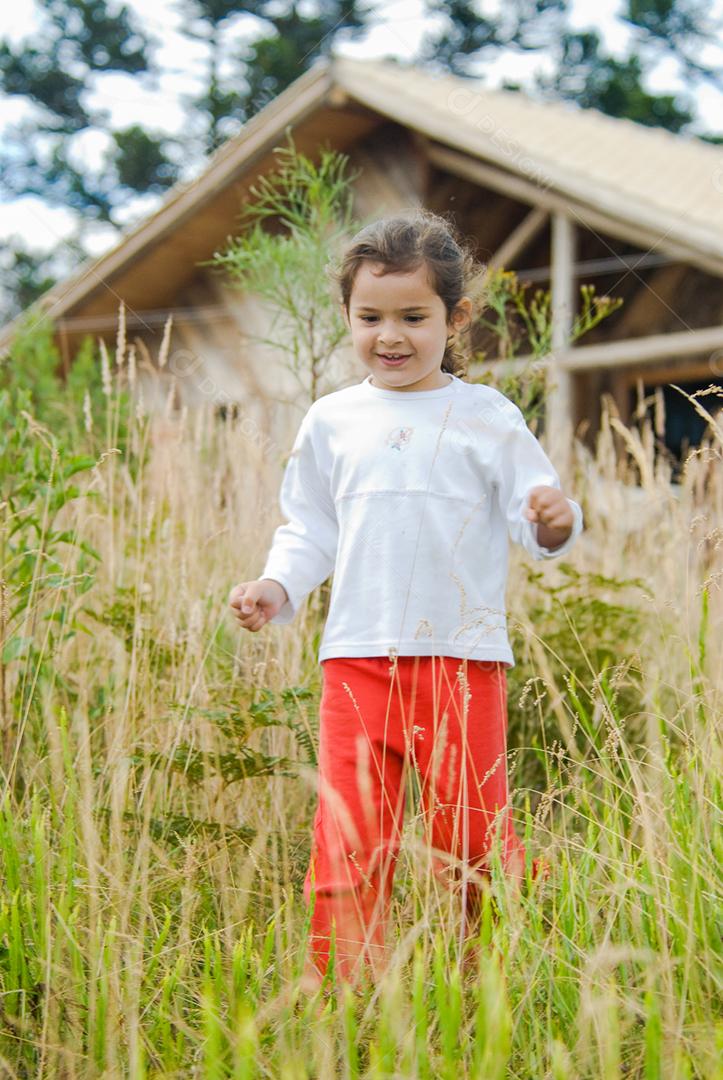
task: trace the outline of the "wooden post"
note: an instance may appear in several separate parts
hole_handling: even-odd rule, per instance
[[[551,341],[552,351],[550,367],[548,372],[551,388],[546,404],[545,429],[549,450],[561,476],[567,475],[571,459],[571,441],[573,424],[572,375],[558,360],[569,348],[574,315],[575,293],[574,263],[575,259],[575,239],[574,224],[568,215],[558,211],[552,215],[551,241],[552,297],[552,328]]]
[[[716,371],[711,365],[712,355],[716,356],[723,351],[723,325],[679,332],[663,333],[572,348],[557,356],[558,362],[563,361],[568,370],[583,373],[599,369],[609,370],[619,368],[626,368],[633,364],[652,364],[662,360],[679,361],[693,356],[708,357],[697,362],[696,372],[691,378],[706,378],[705,374],[699,375],[698,368],[704,366],[715,375]],[[503,374],[519,373],[535,361],[533,355],[529,354],[508,359],[494,359],[495,370]],[[477,375],[486,368],[486,363],[470,363],[470,372]],[[688,375],[687,364],[676,373],[680,379]],[[549,356],[540,362],[548,366],[552,361]]]
[[[549,216],[546,210],[536,207],[531,210],[522,221],[509,235],[491,257],[487,265],[489,269],[497,267],[509,269],[511,264],[525,249],[545,225]]]

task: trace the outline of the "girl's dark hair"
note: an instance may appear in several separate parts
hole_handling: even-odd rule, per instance
[[[479,288],[483,267],[478,265],[470,248],[459,237],[454,226],[444,217],[422,208],[413,211],[386,216],[363,227],[350,241],[336,263],[329,266],[328,274],[340,293],[339,298],[348,312],[351,293],[357,271],[364,261],[384,264],[384,272],[412,272],[426,263],[431,286],[444,303],[448,320],[462,297],[469,294],[474,303],[480,301]],[[440,369],[458,376],[466,374],[468,359],[467,350],[450,334]]]

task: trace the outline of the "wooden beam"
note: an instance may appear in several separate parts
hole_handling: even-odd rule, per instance
[[[138,310],[126,314],[126,324],[128,329],[134,329],[164,326],[169,316],[173,315],[175,324],[186,322],[233,321],[227,309],[221,305],[203,305]],[[117,313],[106,315],[72,316],[60,318],[55,322],[60,333],[91,333],[103,330],[115,330],[118,322]]]
[[[427,149],[430,159],[436,166],[457,176],[484,187],[494,190],[525,203],[543,208],[550,212],[563,209],[567,202],[564,198],[514,174],[480,161],[467,154],[430,142]]]
[[[621,220],[571,197],[564,196],[503,169],[482,162],[464,153],[430,142],[428,152],[431,160],[435,165],[456,175],[525,203],[554,212],[567,213],[576,223],[594,231],[599,230],[647,249],[654,247],[718,277],[723,277],[723,262],[712,254],[708,255],[696,248],[677,241],[651,228]]]
[[[552,293],[551,302],[551,341],[553,353],[569,349],[574,316],[574,290],[575,228],[573,223],[567,215],[557,212],[552,217],[551,245]]]
[[[551,340],[552,354],[549,365],[550,384],[545,405],[545,428],[549,438],[554,438],[556,443],[556,453],[564,457],[566,465],[569,454],[571,430],[576,418],[572,414],[572,377],[570,368],[558,362],[558,355],[569,351],[575,310],[575,281],[573,269],[575,260],[575,226],[569,216],[558,211],[552,216],[551,244],[552,292],[551,301]]]
[[[639,379],[654,385],[692,381],[709,381],[720,383],[723,372],[723,359],[711,361],[710,357],[704,361],[688,360],[683,368],[680,364],[674,365],[669,362],[664,365],[650,364],[621,370],[619,376],[624,384],[632,385]]]
[[[645,363],[664,358],[695,355],[705,352],[714,353],[723,348],[723,325],[701,329],[656,335],[624,341],[581,347],[572,350],[562,359],[566,366],[573,370],[583,370],[598,366],[613,367],[623,367],[629,364],[641,362]]]
[[[628,273],[636,273],[641,269],[664,266],[681,266],[686,273],[690,271],[690,267],[666,254],[648,253],[631,253],[626,255],[617,254],[605,257],[578,261],[574,264],[573,271],[576,278],[597,276],[607,274],[620,274],[624,276]],[[518,277],[530,282],[542,282],[551,280],[551,266],[546,267],[522,267],[517,270]]]
[[[488,263],[488,268],[508,268],[539,233],[546,223],[549,216],[548,212],[540,207],[532,209],[493,254]]]
[[[694,330],[650,336],[587,346],[580,346],[562,352],[556,356],[556,363],[571,371],[587,371],[597,368],[620,368],[639,363],[648,363],[663,359],[697,355],[704,353],[714,354],[723,349],[723,325]],[[532,355],[511,359],[491,360],[494,370],[503,373],[516,373],[533,364],[547,367],[553,360],[549,357],[536,360]],[[480,372],[488,366],[488,362],[470,364],[470,374]],[[715,378],[715,371],[711,366],[711,375]]]

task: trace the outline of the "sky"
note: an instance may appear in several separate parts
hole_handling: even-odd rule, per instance
[[[155,56],[160,66],[167,70],[154,89],[137,78],[121,75],[103,75],[87,101],[108,111],[113,126],[118,127],[140,122],[173,135],[188,126],[189,118],[180,96],[191,91],[203,68],[204,46],[190,42],[176,31],[180,20],[173,0],[126,0],[127,6],[137,12],[145,31],[159,40]],[[425,30],[434,28],[431,18],[422,25],[423,0],[378,0],[378,21],[362,41],[342,43],[337,38],[336,51],[350,56],[372,58],[394,55],[401,60],[412,60]],[[75,216],[65,209],[47,207],[39,198],[28,196],[0,206],[0,242],[18,234],[27,245],[39,251],[50,251],[74,232]],[[610,52],[623,57],[629,40],[628,31],[615,17],[621,6],[620,0],[572,0],[572,23],[579,29],[597,28]],[[545,56],[521,56],[509,51],[485,66],[485,84],[494,88],[507,79],[528,87],[536,74],[550,69]],[[38,22],[38,6],[31,0],[13,0],[0,6],[0,37],[14,44],[26,39]],[[703,129],[719,131],[723,128],[723,93],[703,87],[694,94]],[[79,163],[91,166],[101,158],[108,141],[101,132],[90,132],[76,140]],[[647,83],[651,92],[684,89],[674,60],[659,65]],[[163,199],[159,195],[130,199],[122,222],[129,226],[153,211]],[[118,241],[115,230],[98,224],[87,233],[85,243],[91,254],[99,254]],[[26,116],[27,106],[17,98],[1,102],[0,139],[5,126]],[[258,33],[253,19],[242,19],[238,39]],[[715,17],[723,17],[723,0],[712,0],[708,10]],[[495,1],[481,4],[485,13],[494,10]]]

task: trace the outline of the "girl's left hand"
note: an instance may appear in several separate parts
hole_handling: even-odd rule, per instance
[[[573,513],[568,501],[560,490],[550,486],[540,485],[532,488],[528,494],[528,505],[525,511],[525,515],[529,521],[540,523],[550,529],[569,532],[572,528],[574,521]]]

